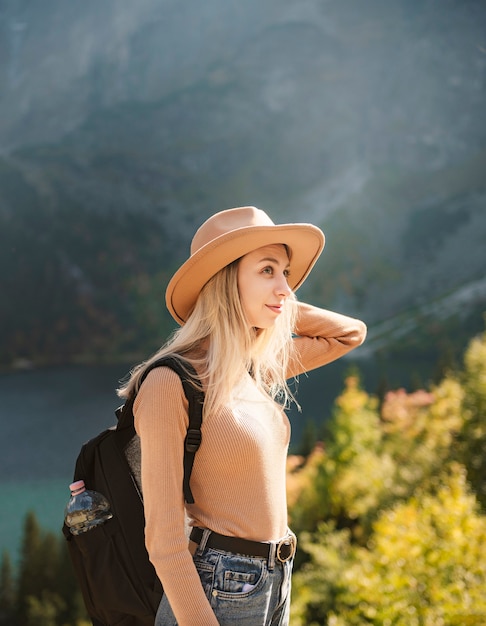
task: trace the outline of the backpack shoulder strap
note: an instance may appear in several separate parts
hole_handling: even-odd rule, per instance
[[[170,368],[178,374],[181,380],[185,394],[189,404],[189,423],[185,439],[183,464],[184,468],[183,490],[185,502],[191,504],[195,501],[189,484],[194,462],[195,455],[201,444],[201,435],[202,415],[204,399],[204,392],[197,388],[198,378],[196,371],[189,363],[176,356],[167,356],[159,359],[146,368],[142,377],[141,384],[152,369],[164,366]],[[117,431],[127,430],[134,431],[133,403],[135,398],[128,399],[121,409],[117,410],[118,422]]]

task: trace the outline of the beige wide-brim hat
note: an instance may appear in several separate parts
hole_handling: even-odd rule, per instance
[[[169,312],[179,324],[183,325],[191,313],[201,290],[211,277],[227,265],[248,253],[261,247],[273,244],[284,244],[288,246],[290,254],[290,275],[288,281],[290,288],[294,291],[303,283],[323,250],[325,239],[323,232],[316,226],[304,223],[275,224],[264,211],[251,206],[225,210],[217,213],[208,219],[197,231],[192,241],[189,259],[180,267],[169,282],[166,292],[166,302]]]

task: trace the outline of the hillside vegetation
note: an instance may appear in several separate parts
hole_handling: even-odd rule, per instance
[[[310,221],[324,228],[328,240],[323,255],[300,297],[364,319],[370,328],[367,353],[390,359],[412,351],[432,361],[451,349],[457,356],[465,342],[482,328],[482,313],[485,309],[486,165],[484,3],[480,0],[431,2],[370,0],[366,3],[278,0],[238,2],[234,0],[189,1],[182,6],[169,0],[110,0],[82,5],[47,0],[40,5],[13,0],[0,10],[2,53],[0,57],[0,243],[2,306],[0,310],[0,368],[31,364],[138,360],[157,348],[173,327],[162,302],[168,277],[187,256],[194,229],[215,210],[250,204],[264,207],[275,221]]]
[[[425,624],[455,626],[486,624],[486,567],[483,556],[486,533],[486,332],[469,343],[462,371],[449,374],[431,388],[408,393],[403,390],[389,391],[381,404],[360,387],[358,377],[348,377],[343,393],[336,401],[333,418],[321,441],[305,459],[289,458],[289,488],[290,522],[300,538],[301,549],[293,590],[293,626],[355,626],[392,624],[410,626]]]

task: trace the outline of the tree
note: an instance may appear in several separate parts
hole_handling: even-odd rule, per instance
[[[291,472],[290,522],[298,530],[300,547],[308,558],[298,560],[293,582],[292,625],[297,626],[341,626],[393,624],[397,626],[445,625],[452,626],[486,623],[486,564],[483,557],[486,540],[486,518],[481,511],[480,503],[485,504],[486,459],[486,333],[469,344],[466,352],[464,372],[447,375],[429,390],[417,390],[409,394],[403,389],[386,393],[379,408],[352,378],[347,380],[345,390],[337,400],[327,441]]]
[[[80,626],[84,623],[88,623],[86,616],[86,611],[79,585],[75,576],[64,536],[61,535],[59,549],[59,558],[57,566],[56,579],[56,588],[64,603],[64,607],[60,610],[59,617],[59,624],[66,625]]]
[[[48,590],[44,589],[39,596],[29,596],[27,599],[26,615],[25,626],[59,626],[58,615],[64,610],[64,604],[59,595]]]
[[[378,410],[378,401],[361,389],[358,376],[347,376],[344,391],[336,401],[325,444],[316,447],[300,471],[301,491],[295,498],[290,514],[293,527],[299,532],[303,530],[315,531],[319,523],[333,520],[338,528],[351,528],[356,539],[359,535],[363,541],[372,517],[389,485],[390,477],[395,473],[391,456],[382,453],[383,439]]]
[[[80,590],[77,584],[69,558],[64,537],[57,537],[51,532],[42,531],[33,512],[29,512],[25,517],[21,548],[21,553],[16,585],[9,555],[5,554],[2,562],[0,596],[0,624],[7,626],[89,626]]]
[[[15,599],[16,595],[15,588],[14,574],[11,560],[8,552],[3,552],[0,572],[0,624],[10,625],[14,619]]]
[[[308,560],[296,570],[293,577],[292,588],[291,622],[292,626],[322,626],[327,623],[327,617],[334,609],[345,578],[345,573],[354,563],[350,529],[336,530],[334,522],[320,524],[315,532],[303,532],[299,537],[299,549],[303,549],[308,555]]]
[[[464,361],[463,386],[464,390],[463,411],[465,422],[460,438],[461,446],[461,459],[467,468],[469,480],[484,510],[486,510],[486,332],[471,341],[465,353]]]
[[[467,483],[466,472],[461,465],[453,463],[437,478],[409,499],[383,511],[373,525],[373,532],[367,546],[354,545],[347,530],[336,531],[331,524],[321,525],[316,533],[304,533],[301,542],[312,559],[294,574],[293,586],[292,623],[296,626],[357,626],[391,624],[398,626],[420,626],[424,624],[446,624],[452,626],[486,623],[486,563],[484,559],[484,546],[486,542],[486,518],[480,514],[478,504]]]
[[[402,389],[388,393],[382,407],[382,427],[384,434],[384,451],[395,461],[395,473],[390,478],[387,498],[382,502],[391,506],[396,500],[410,497],[419,486],[430,477],[438,474],[448,459],[455,458],[456,454],[454,444],[464,422],[461,411],[464,393],[459,382],[451,377],[447,377],[439,384],[432,387],[431,391],[421,390],[409,393]]]
[[[19,623],[23,625],[26,621],[28,608],[28,597],[39,595],[43,585],[43,565],[40,558],[41,536],[41,530],[35,514],[30,510],[26,516],[23,529],[23,535],[20,554],[20,560],[18,582],[17,615]]]
[[[335,610],[329,617],[329,622],[336,626],[392,623],[398,626],[418,626],[422,624],[446,624],[450,626],[486,623],[486,563],[484,557],[484,546],[486,542],[486,518],[480,515],[477,500],[468,487],[465,469],[459,464],[452,464],[436,483],[418,491],[415,496],[383,513],[374,525],[373,539],[369,549],[356,548],[354,563],[345,573]]]
[[[393,459],[382,454],[383,438],[378,410],[378,400],[361,389],[358,376],[351,376],[346,379],[344,392],[337,398],[330,430],[330,440],[326,448],[328,456],[327,469],[329,484],[330,513],[333,519],[337,521],[338,527],[352,527],[356,538],[363,530],[369,526],[370,517],[379,505],[381,495],[387,488],[390,474],[393,470]]]

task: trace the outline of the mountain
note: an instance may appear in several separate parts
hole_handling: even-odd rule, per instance
[[[38,3],[4,0],[0,8],[0,255],[2,265],[0,323],[0,364],[90,362],[137,358],[158,346],[173,326],[163,307],[164,288],[173,270],[187,256],[192,231],[215,210],[251,203],[266,209],[275,221],[312,221],[326,230],[326,250],[300,297],[364,318],[370,327],[369,341],[359,352],[364,356],[433,358],[458,351],[468,337],[483,328],[482,314],[486,307],[485,263],[486,259],[486,7],[482,1],[353,0],[302,0],[175,2],[171,0],[88,0],[81,5],[54,0]]]

